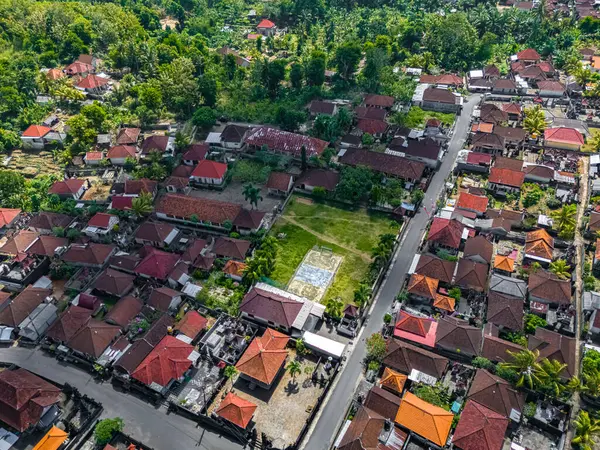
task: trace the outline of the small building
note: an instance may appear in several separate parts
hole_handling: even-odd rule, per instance
[[[542,229],[537,230],[526,233],[525,247],[524,252],[524,258],[531,260],[536,261],[546,266],[552,261],[554,248],[554,239],[550,236],[546,230]]]
[[[104,160],[105,156],[104,152],[100,151],[93,151],[91,152],[86,152],[83,159],[86,165],[93,166],[97,166],[101,164]]]
[[[481,328],[470,326],[467,321],[447,316],[439,319],[435,343],[436,347],[451,352],[471,357],[480,356],[483,339]]]
[[[133,289],[135,277],[132,275],[109,268],[107,268],[98,276],[92,285],[93,288],[101,292],[118,297],[122,297],[128,293]]]
[[[140,253],[143,258],[141,262],[135,267],[134,272],[135,274],[144,278],[149,278],[161,281],[166,281],[178,262],[180,257],[178,254],[170,253],[162,251],[150,246],[144,246]]]
[[[270,389],[273,383],[281,372],[284,367],[288,354],[286,347],[290,337],[270,328],[267,328],[262,336],[254,338],[235,366],[239,372],[241,377],[249,381],[251,385],[255,385],[264,389]]]
[[[468,238],[465,243],[463,253],[463,259],[467,259],[482,264],[490,264],[492,259],[493,251],[493,244],[481,234],[477,236]]]
[[[458,286],[464,289],[469,289],[476,292],[484,292],[487,285],[487,278],[489,267],[487,263],[474,262],[476,261],[464,257],[458,262],[458,266],[454,282]],[[486,252],[484,248],[483,241],[479,240],[473,246],[471,250],[475,252],[481,250],[482,254]],[[470,256],[475,259],[483,259],[489,255],[476,255],[471,254]],[[489,254],[491,259],[491,253]]]
[[[404,428],[416,434],[440,447],[444,447],[448,438],[452,424],[454,414],[439,407],[426,402],[410,392],[405,392],[396,416],[395,422]]]
[[[448,219],[435,216],[430,228],[427,239],[429,245],[435,248],[440,247],[447,249],[454,252],[458,251],[462,243],[463,232],[465,228],[462,223],[455,219]]]
[[[83,231],[84,234],[92,238],[97,238],[109,234],[119,223],[119,217],[115,215],[103,213],[96,213],[88,222],[87,226]]]
[[[508,427],[509,421],[506,417],[472,400],[467,400],[466,405],[461,414],[452,439],[453,445],[462,450],[497,450],[502,448],[506,431]]]
[[[298,179],[296,183],[296,186],[303,190],[306,190],[311,192],[317,187],[322,188],[327,192],[333,192],[339,182],[340,176],[338,172],[324,169],[309,169],[302,174]]]
[[[96,243],[88,243],[86,244],[72,244],[66,252],[61,256],[61,260],[65,262],[73,265],[86,267],[101,268],[107,263],[109,258],[117,251],[116,247],[112,245]]]
[[[192,343],[196,341],[201,332],[206,329],[208,324],[208,320],[198,312],[194,310],[189,310],[177,324],[175,327],[175,330],[184,335],[190,339]]]
[[[150,245],[159,248],[167,247],[172,244],[180,233],[179,229],[171,225],[165,223],[159,222],[146,221],[139,226],[134,235],[135,242],[142,245]]]
[[[119,130],[116,139],[116,145],[134,146],[133,147],[137,146],[138,142],[141,132],[141,128],[123,128]]]
[[[228,260],[224,267],[223,266],[222,272],[229,278],[235,281],[241,282],[243,278],[245,269],[247,268],[247,264],[238,261],[232,260]]]
[[[508,169],[501,169],[496,167],[492,167],[488,181],[488,186],[486,187],[497,195],[505,196],[508,194],[515,194],[519,192],[524,182],[525,177],[525,173],[521,171],[516,171]]]
[[[123,329],[127,329],[131,321],[142,311],[143,303],[139,298],[129,295],[119,299],[106,315],[104,319],[107,323],[120,326]]]
[[[96,361],[104,352],[121,334],[121,329],[119,326],[111,325],[96,319],[90,319],[72,336],[66,344],[75,354],[89,360]]]
[[[494,80],[492,88],[492,93],[508,95],[516,95],[518,92],[517,84],[513,80],[509,79],[504,79],[500,78],[495,80]]]
[[[370,107],[376,108],[391,109],[395,103],[394,97],[390,96],[381,95],[375,94],[367,94],[364,98],[363,102],[365,106]]]
[[[0,208],[0,229],[4,231],[8,228],[13,228],[20,219],[22,210],[13,208]]]
[[[577,130],[573,128],[560,127],[558,128],[549,128],[544,131],[544,141],[545,145],[556,148],[579,151],[585,143],[584,136]]]
[[[493,291],[488,292],[487,309],[487,321],[499,327],[503,327],[509,330],[518,331],[523,330],[524,299],[522,298]]]
[[[293,176],[290,174],[282,172],[271,172],[266,186],[269,194],[275,196],[281,196],[285,197],[289,194],[293,187]]]
[[[256,128],[249,132],[244,141],[250,148],[256,151],[263,149],[264,145],[269,152],[279,153],[296,158],[300,158],[302,153],[302,148],[304,148],[306,153],[307,158],[321,155],[328,146],[328,142],[315,138],[299,134],[289,132],[265,126],[261,126]]]
[[[153,289],[147,302],[148,305],[162,312],[176,312],[181,304],[183,300],[181,292],[163,286],[158,288]]]
[[[72,199],[77,200],[81,198],[85,192],[89,187],[89,183],[87,180],[72,178],[56,182],[49,188],[48,193],[52,195],[58,195],[62,199]]]
[[[558,278],[553,274],[544,270],[538,270],[537,272],[530,274],[528,282],[529,300],[545,304],[560,305],[570,305],[572,300],[572,286],[570,280],[562,280]]]
[[[67,134],[58,132],[46,126],[40,125],[30,125],[21,135],[21,140],[22,144],[25,149],[33,149],[38,150],[42,149],[47,145],[54,142],[60,144],[65,140]]]
[[[313,100],[309,106],[309,112],[312,118],[314,118],[320,115],[332,116],[336,114],[337,109],[337,105],[335,103],[326,101]]]
[[[537,86],[539,90],[540,97],[544,97],[559,98],[565,96],[565,86],[561,82],[553,80],[545,80],[537,82]]]
[[[244,146],[246,137],[251,130],[251,128],[247,126],[232,124],[227,124],[221,133],[220,142],[221,147],[231,150],[240,150]]]
[[[205,159],[209,149],[208,145],[200,143],[202,144],[193,144],[189,146],[182,156],[182,160],[185,165],[192,166],[196,166]]]
[[[520,422],[522,411],[525,404],[525,394],[516,389],[507,381],[483,369],[477,369],[475,376],[467,394],[467,398],[499,414],[516,422]]]
[[[272,36],[276,33],[277,29],[276,25],[271,21],[267,19],[263,19],[257,26],[256,28],[257,32],[264,36]]]
[[[463,99],[461,95],[445,89],[430,87],[423,92],[423,95],[421,105],[422,109],[429,110],[454,113],[458,114],[462,110]]]
[[[228,169],[227,164],[205,159],[200,161],[190,175],[190,181],[201,184],[220,186],[224,183],[226,173]]]
[[[407,291],[413,300],[416,301],[428,304],[436,298],[439,282],[438,280],[417,274],[412,274],[407,285]]]
[[[143,140],[140,157],[142,158],[146,158],[153,152],[157,152],[164,156],[173,156],[175,148],[174,147],[175,142],[174,137],[163,135],[152,135]]]
[[[421,348],[406,342],[392,338],[387,341],[386,353],[383,360],[384,365],[405,374],[411,375],[414,371],[423,373],[438,380],[444,375],[449,363],[448,359],[440,355]]]
[[[246,429],[252,419],[254,413],[257,408],[255,404],[236,395],[232,392],[229,392],[225,397],[215,412],[216,415],[226,420],[241,429]]]
[[[119,144],[110,148],[107,153],[107,157],[113,165],[125,165],[127,158],[134,159],[135,161],[136,155],[136,148],[131,145],[123,145]]]
[[[457,208],[468,211],[474,212],[478,216],[482,217],[487,209],[489,200],[486,196],[482,196],[471,194],[467,192],[460,192],[456,205],[456,209]]]
[[[110,81],[108,78],[93,74],[89,74],[74,86],[79,90],[83,91],[87,94],[97,95],[101,95],[109,89],[110,85]]]

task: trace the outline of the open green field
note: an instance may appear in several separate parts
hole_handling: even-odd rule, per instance
[[[352,211],[316,203],[310,204],[304,203],[305,199],[294,197],[288,205],[283,215],[272,228],[271,234],[276,237],[282,233],[287,237],[278,241],[280,245],[275,269],[270,278],[286,286],[307,252],[315,245],[331,248],[335,254],[343,256],[343,261],[323,300],[325,303],[329,298],[340,297],[346,304],[352,301],[354,291],[363,279],[368,270],[371,249],[377,245],[379,235],[386,233],[396,233],[398,228],[389,226],[392,222],[389,217],[383,214],[372,214],[363,209]]]

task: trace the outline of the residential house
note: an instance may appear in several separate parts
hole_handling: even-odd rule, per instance
[[[246,68],[250,67],[251,62],[250,59],[246,58],[242,56],[236,51],[232,49],[227,46],[224,46],[217,50],[217,52],[222,55],[225,59],[227,55],[232,55],[235,61],[238,66]]]
[[[511,121],[516,122],[520,121],[523,115],[522,108],[521,104],[513,102],[508,103],[502,103],[502,111],[508,115],[508,120]]]
[[[80,329],[91,320],[94,311],[85,307],[72,305],[68,307],[48,329],[45,336],[58,344],[66,344],[77,332]]]
[[[90,64],[78,61],[76,61],[65,67],[64,72],[69,76],[76,76],[84,77],[91,73],[95,71],[94,67]]]
[[[142,311],[143,303],[139,298],[129,295],[120,298],[112,308],[108,312],[104,318],[105,322],[115,325],[117,325],[123,329],[127,329],[131,321]]]
[[[22,368],[18,368],[14,370],[6,369],[0,372],[0,407],[0,421],[21,433],[34,428],[46,412],[60,401],[61,391],[58,387]]]
[[[549,184],[554,178],[554,169],[548,166],[532,164],[528,164],[523,167],[525,174],[525,181],[538,183],[541,184]]]
[[[140,254],[143,258],[141,262],[135,267],[134,272],[135,274],[144,278],[150,278],[162,281],[166,281],[170,274],[172,272],[180,258],[180,255],[162,251],[147,245],[141,249]]]
[[[41,235],[26,249],[26,253],[29,255],[45,256],[51,258],[62,253],[69,245],[69,240],[66,238],[62,238],[49,235]]]
[[[372,136],[376,139],[380,139],[384,137],[389,126],[386,122],[381,120],[365,119],[359,119],[357,123],[357,127],[362,133],[366,133]]]
[[[26,250],[36,241],[38,237],[38,233],[24,230],[20,230],[15,234],[8,239],[0,249],[0,254],[8,256],[15,256],[26,253]]]
[[[467,150],[463,150],[459,152],[457,160],[457,168],[461,171],[469,172],[488,173],[492,162],[492,155],[483,153],[469,151]]]
[[[565,96],[565,86],[561,82],[552,80],[537,81],[537,86],[539,90],[540,97],[550,97],[559,98]]]
[[[421,109],[429,110],[452,113],[458,114],[462,109],[463,99],[461,95],[450,91],[446,89],[444,89],[429,87],[423,93],[421,104]]]
[[[157,152],[164,156],[173,156],[175,148],[174,147],[174,138],[169,136],[163,135],[152,135],[146,138],[145,138],[142,144],[140,157],[145,158],[149,156],[153,152]]]
[[[362,106],[359,106],[354,109],[354,116],[358,119],[366,119],[384,121],[387,116],[387,110],[382,108]]]
[[[147,302],[148,305],[161,312],[176,312],[178,309],[183,299],[181,292],[163,286],[158,288],[153,289]]]
[[[472,400],[467,400],[466,404],[460,415],[460,419],[454,432],[452,441],[453,445],[462,450],[497,450],[503,447],[505,435],[509,422],[507,418],[500,414]]]
[[[313,100],[308,107],[311,118],[315,118],[319,115],[331,116],[335,115],[337,110],[337,106],[335,103],[327,101]]]
[[[158,222],[146,221],[139,226],[134,235],[135,242],[142,245],[150,245],[159,248],[169,247],[176,239],[180,232],[180,230],[166,223]]]
[[[162,184],[168,193],[179,193],[187,195],[191,192],[192,188],[188,185],[190,184],[189,178],[171,176],[166,178]]]
[[[327,192],[333,192],[337,186],[340,177],[339,173],[331,170],[313,168],[306,171],[299,177],[296,183],[296,186],[303,190],[306,190],[311,192],[317,187],[323,188]]]
[[[9,228],[13,228],[16,224],[21,219],[21,215],[22,209],[6,208],[0,208],[0,229],[4,232]]]
[[[399,178],[412,183],[419,183],[425,171],[425,165],[419,162],[413,161],[403,157],[361,149],[349,148],[341,151],[339,161],[343,164],[356,167],[359,166],[365,166],[376,172],[382,173],[389,177]]]
[[[215,228],[221,228],[229,222],[240,232],[244,233],[261,229],[265,213],[256,210],[250,211],[237,204],[178,194],[168,194],[161,197],[155,208],[158,219],[178,221],[193,225],[199,224]]]
[[[468,391],[467,398],[494,411],[499,414],[516,422],[520,422],[521,414],[525,404],[525,394],[516,389],[507,381],[483,369],[477,369],[475,376]]]
[[[156,181],[145,178],[141,178],[136,180],[131,179],[127,179],[123,182],[114,183],[111,189],[111,194],[114,194],[113,199],[117,196],[122,195],[132,197],[138,197],[143,193],[151,194],[151,197],[154,198],[158,191],[158,184]]]
[[[525,173],[521,171],[516,171],[508,169],[503,169],[495,167],[492,167],[490,171],[490,175],[488,179],[488,184],[487,188],[497,195],[504,196],[511,194],[515,194],[519,192],[524,182]]]
[[[185,374],[190,368],[197,358],[198,354],[194,352],[194,346],[172,336],[167,335],[157,344],[134,371],[131,375],[132,378],[144,384],[153,390],[165,394],[172,387],[173,383],[182,379]]]
[[[357,148],[361,148],[362,146],[362,136],[357,133],[358,134],[350,134],[350,133],[343,136],[340,141],[340,147],[343,148],[348,148],[352,147]]]
[[[113,165],[124,165],[127,158],[134,159],[136,158],[136,147],[129,145],[118,145],[110,148],[107,153],[107,157]]]
[[[433,318],[427,317],[421,317],[410,314],[403,310],[398,310],[396,321],[394,328],[394,336],[405,341],[409,341],[418,345],[427,347],[434,348],[438,324]]]
[[[577,357],[577,339],[568,337],[553,331],[538,327],[533,335],[528,335],[528,346],[529,350],[538,350],[540,353],[540,359],[544,359],[555,360],[562,364],[567,365],[561,373],[561,377],[567,380],[572,378],[576,373],[578,362]]]
[[[141,128],[123,128],[119,130],[116,139],[116,143],[119,147],[120,145],[127,146],[131,146],[136,147],[141,133]]]
[[[480,121],[489,124],[495,125],[502,124],[508,121],[509,119],[508,113],[506,112],[495,104],[491,103],[486,103],[481,106],[479,116]]]
[[[259,33],[264,36],[273,36],[276,32],[277,28],[275,24],[271,21],[267,19],[263,19],[257,26],[256,28],[258,33]]]
[[[514,272],[515,264],[515,259],[509,255],[509,256],[497,254],[494,258],[493,265],[493,270],[497,273],[504,275],[509,276]]]
[[[518,298],[524,300],[527,294],[527,282],[523,280],[493,273],[491,274],[489,286],[489,293],[494,292]]]
[[[110,214],[102,213],[96,213],[88,222],[87,226],[83,231],[84,234],[92,238],[97,238],[108,235],[119,224],[119,220],[118,216]]]
[[[406,342],[391,338],[387,342],[386,353],[383,360],[384,365],[405,374],[410,374],[414,371],[420,372],[440,380],[446,371],[449,362],[447,358],[432,352],[425,350]]]
[[[132,202],[135,197],[122,195],[115,195],[111,197],[111,202],[108,207],[109,210],[113,209],[121,211],[125,211],[132,210]]]
[[[427,304],[433,301],[436,297],[439,284],[439,280],[438,280],[414,273],[410,278],[407,287],[407,291],[414,301],[425,303]]]
[[[211,252],[220,257],[236,259],[242,261],[245,259],[251,244],[250,241],[220,236],[216,239]]]
[[[286,349],[289,337],[281,333],[270,328],[267,328],[262,336],[254,338],[238,361],[235,367],[239,372],[241,377],[249,381],[251,385],[255,385],[264,389],[270,389],[272,384],[281,372],[287,359],[288,353]]]
[[[66,229],[74,220],[70,215],[48,212],[40,212],[31,218],[28,224],[28,229],[40,234],[52,234],[54,228],[61,228]]]
[[[380,449],[385,448],[383,443],[380,440],[380,436],[387,420],[378,413],[360,404],[353,419],[349,425],[345,430],[343,435],[337,446],[337,450],[374,449]]]
[[[509,231],[511,231],[513,225],[523,221],[523,213],[521,212],[513,211],[505,209],[498,210],[488,209],[485,215],[487,219],[484,223],[483,221],[476,222],[476,227],[479,228],[484,229],[494,235],[502,236],[506,236]]]
[[[538,229],[538,230],[527,232],[525,242],[524,257],[529,260],[536,261],[546,266],[553,260],[554,240],[545,229]]]
[[[365,106],[375,108],[389,109],[393,107],[395,101],[394,97],[382,95],[374,94],[367,94],[364,98],[363,103]]]
[[[373,386],[368,392],[363,404],[366,408],[379,414],[386,419],[393,421],[395,418],[401,403],[401,398],[394,394],[377,386]]]
[[[456,88],[460,88],[464,86],[464,79],[456,74],[448,74],[432,75],[422,74],[418,82],[422,84],[439,85],[446,86]]]
[[[394,393],[400,394],[404,391],[404,387],[407,380],[407,376],[387,367],[386,366],[380,380],[380,385],[382,388]]]
[[[225,275],[235,281],[240,282],[242,281],[245,271],[248,266],[247,264],[239,261],[232,260],[228,260],[222,270]]]
[[[133,289],[134,285],[135,276],[109,268],[106,268],[95,280],[92,285],[93,288],[104,293],[118,297],[122,297],[128,293]]]
[[[462,223],[455,219],[448,219],[440,217],[434,217],[427,236],[427,243],[433,248],[443,248],[452,252],[457,252],[461,246],[465,228]]]
[[[420,255],[415,255],[415,259],[418,258],[414,272],[415,273],[431,278],[439,280],[439,282],[447,285],[451,284],[456,270],[457,262],[445,260],[426,254],[422,254]],[[413,264],[415,264],[415,260],[413,260]]]
[[[594,233],[600,230],[600,213],[598,213],[594,211],[592,211],[589,216],[588,231]]]
[[[533,302],[538,302],[546,304],[563,305],[571,305],[572,287],[570,280],[561,280],[553,274],[544,270],[539,270],[530,274],[528,282],[529,299]]]
[[[230,150],[239,150],[243,148],[245,144],[245,139],[248,134],[251,130],[251,128],[247,126],[232,124],[227,124],[221,133],[220,141],[221,147]]]
[[[37,308],[44,303],[51,303],[52,289],[37,288],[30,285],[12,299],[5,299],[0,306],[0,324],[13,328],[20,328],[28,323],[27,319],[32,317]],[[43,325],[42,333],[46,330],[48,326],[56,317],[56,310],[55,308],[50,318],[51,322]]]
[[[119,326],[111,325],[96,319],[90,319],[72,336],[66,344],[74,353],[86,359],[94,360],[98,359],[111,344],[120,336],[121,330]]]
[[[539,54],[535,49],[528,48],[517,53],[514,59],[518,61],[522,62],[527,65],[540,63],[541,59]]]
[[[221,402],[215,412],[216,415],[224,419],[243,430],[246,429],[251,421],[257,406],[253,403],[238,396],[232,392],[229,392]]]
[[[489,291],[487,303],[487,321],[504,328],[515,331],[521,331],[523,328],[524,302],[523,298],[510,295],[495,291]]]
[[[517,353],[521,352],[524,348],[520,345],[504,339],[500,338],[500,330],[497,326],[490,322],[488,322],[484,328],[484,338],[482,352],[482,356],[491,361],[498,362],[507,362],[512,360],[508,352]]]
[[[578,151],[582,148],[580,147],[585,144],[584,136],[577,130],[573,128],[560,127],[558,128],[547,128],[544,132],[544,143],[546,146],[563,149]]]
[[[64,262],[78,266],[100,268],[104,266],[108,261],[108,260],[116,251],[116,247],[112,245],[96,243],[88,243],[86,244],[72,244],[67,251],[63,254],[61,258]]]
[[[76,89],[83,91],[87,94],[96,96],[101,95],[109,89],[110,85],[110,81],[108,78],[94,74],[89,74],[75,85]]]
[[[483,338],[481,329],[469,325],[467,321],[447,316],[439,319],[435,343],[436,347],[447,351],[471,357],[480,356]]]
[[[190,175],[190,181],[200,184],[220,186],[224,183],[226,173],[228,168],[227,164],[205,159],[199,162]]]
[[[193,166],[197,166],[201,161],[205,160],[207,154],[209,150],[208,144],[203,143],[198,144],[193,144],[188,146],[187,150],[183,153],[182,160],[185,165]]]
[[[518,92],[517,84],[513,80],[509,79],[504,79],[501,78],[494,80],[492,88],[492,93],[498,94],[511,95],[516,95]]]
[[[426,402],[410,392],[406,391],[404,395],[396,416],[395,422],[402,427],[422,437],[440,447],[444,447],[448,438],[454,417],[453,413],[442,408]]]
[[[91,152],[86,152],[86,153],[83,158],[85,164],[89,166],[99,166],[105,158],[105,156],[104,152],[100,151],[93,151]]]
[[[474,212],[478,216],[483,216],[487,209],[489,199],[485,196],[481,196],[468,193],[463,191],[464,192],[460,192],[458,199],[455,206],[456,208],[468,211]]]
[[[255,151],[261,150],[265,145],[269,152],[280,153],[300,159],[303,147],[305,149],[307,158],[321,155],[328,146],[328,142],[316,138],[284,131],[266,126],[262,126],[251,130],[243,141]]]
[[[488,265],[491,263],[493,252],[493,244],[483,236],[479,234],[479,236],[469,238],[466,240],[463,252],[463,259],[467,259],[479,263]]]
[[[194,310],[189,310],[177,324],[175,327],[176,331],[184,335],[190,339],[192,343],[196,341],[201,332],[207,328],[208,324],[208,320],[198,312]]]
[[[458,286],[465,289],[470,289],[476,292],[482,292],[485,290],[487,283],[487,276],[489,269],[489,265],[486,263],[480,263],[464,258],[463,258],[458,262],[458,266],[454,282]],[[482,257],[478,255],[480,259]]]
[[[293,176],[290,174],[282,172],[271,172],[266,186],[269,194],[275,196],[281,196],[285,197],[289,194],[293,187]]]
[[[65,200],[70,199],[78,200],[82,197],[85,192],[89,187],[89,183],[88,180],[72,178],[56,182],[49,188],[48,193],[52,195],[58,195],[61,199]]]
[[[506,139],[498,134],[492,133],[477,132],[473,137],[471,141],[471,146],[473,151],[481,153],[488,153],[494,155],[502,155],[506,147]]]
[[[388,145],[386,152],[392,154],[400,156],[410,160],[422,163],[434,170],[437,170],[441,163],[441,160],[444,152],[440,144],[433,139],[429,138],[419,140],[405,139],[400,137],[392,140]]]

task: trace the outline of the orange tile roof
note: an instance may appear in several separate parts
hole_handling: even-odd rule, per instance
[[[268,327],[262,337],[254,339],[250,344],[236,365],[236,368],[241,372],[252,378],[268,385],[272,383],[286,359],[288,354],[285,348],[289,339],[287,336]]]
[[[526,233],[526,237],[525,254],[540,257],[549,260],[553,260],[554,240],[544,229],[539,229],[534,231]]]
[[[229,392],[218,408],[215,413],[219,416],[240,427],[241,428],[245,429],[249,423],[257,407],[255,404],[240,397],[231,392]]]
[[[467,192],[460,192],[456,206],[458,208],[459,208],[477,211],[482,213],[486,211],[488,205],[489,199],[485,196],[480,196],[471,194]]]
[[[490,172],[490,175],[488,179],[489,182],[499,184],[511,186],[520,188],[524,181],[525,173],[521,171],[516,171],[508,169],[504,169],[493,167]]]
[[[407,288],[408,292],[425,297],[429,298],[434,299],[438,288],[439,280],[427,277],[427,276],[416,274],[412,274]]]
[[[526,233],[526,243],[536,241],[541,239],[545,241],[548,245],[553,246],[554,242],[553,238],[549,235],[547,231],[543,229],[536,229],[538,230],[531,231]]]
[[[35,446],[32,450],[57,450],[63,443],[68,437],[68,433],[61,429],[55,426],[53,426],[47,433]]]
[[[445,446],[451,428],[454,415],[450,412],[426,402],[422,400],[410,392],[406,392],[403,398],[395,420],[400,425],[440,446]]]
[[[52,129],[48,127],[40,125],[30,125],[22,134],[23,137],[28,137],[39,138],[44,136],[50,132],[52,131]]]
[[[494,259],[494,268],[497,269],[508,272],[513,272],[514,270],[514,260],[510,258],[507,256],[500,255],[496,255]]]
[[[407,376],[393,370],[388,367],[386,367],[380,381],[382,387],[384,387],[401,394],[403,391]]]
[[[434,307],[451,312],[455,312],[455,299],[451,297],[445,296],[440,294],[436,294],[433,305]]]
[[[579,145],[583,145],[585,142],[583,135],[577,130],[573,128],[563,127],[557,128],[549,128],[544,131],[544,139],[550,141],[562,143],[574,144]]]
[[[245,269],[248,265],[242,262],[231,260],[229,260],[225,265],[222,271],[227,274],[242,277]]]
[[[429,331],[431,324],[431,320],[427,318],[418,317],[407,313],[401,310],[398,315],[398,319],[395,326],[396,329],[417,335],[422,337],[426,337]]]
[[[481,122],[483,123],[472,124],[471,131],[474,133],[480,132],[485,133],[491,133],[493,132],[494,124]]]

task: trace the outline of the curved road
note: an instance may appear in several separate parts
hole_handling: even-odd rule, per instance
[[[365,339],[372,334],[381,331],[384,316],[394,299],[416,253],[425,229],[429,221],[429,214],[422,209],[410,220],[402,242],[395,253],[393,262],[374,302],[371,313],[361,334],[355,342],[355,347],[338,376],[336,384],[332,389],[326,404],[321,411],[308,440],[304,445],[304,450],[326,450],[330,448],[343,419],[342,414],[347,410],[362,373],[362,362],[366,354]],[[429,213],[441,194],[445,181],[452,169],[458,153],[463,147],[469,131],[471,118],[474,107],[479,103],[481,96],[477,94],[468,97],[457,123],[446,154],[439,170],[434,176],[422,203]]]

